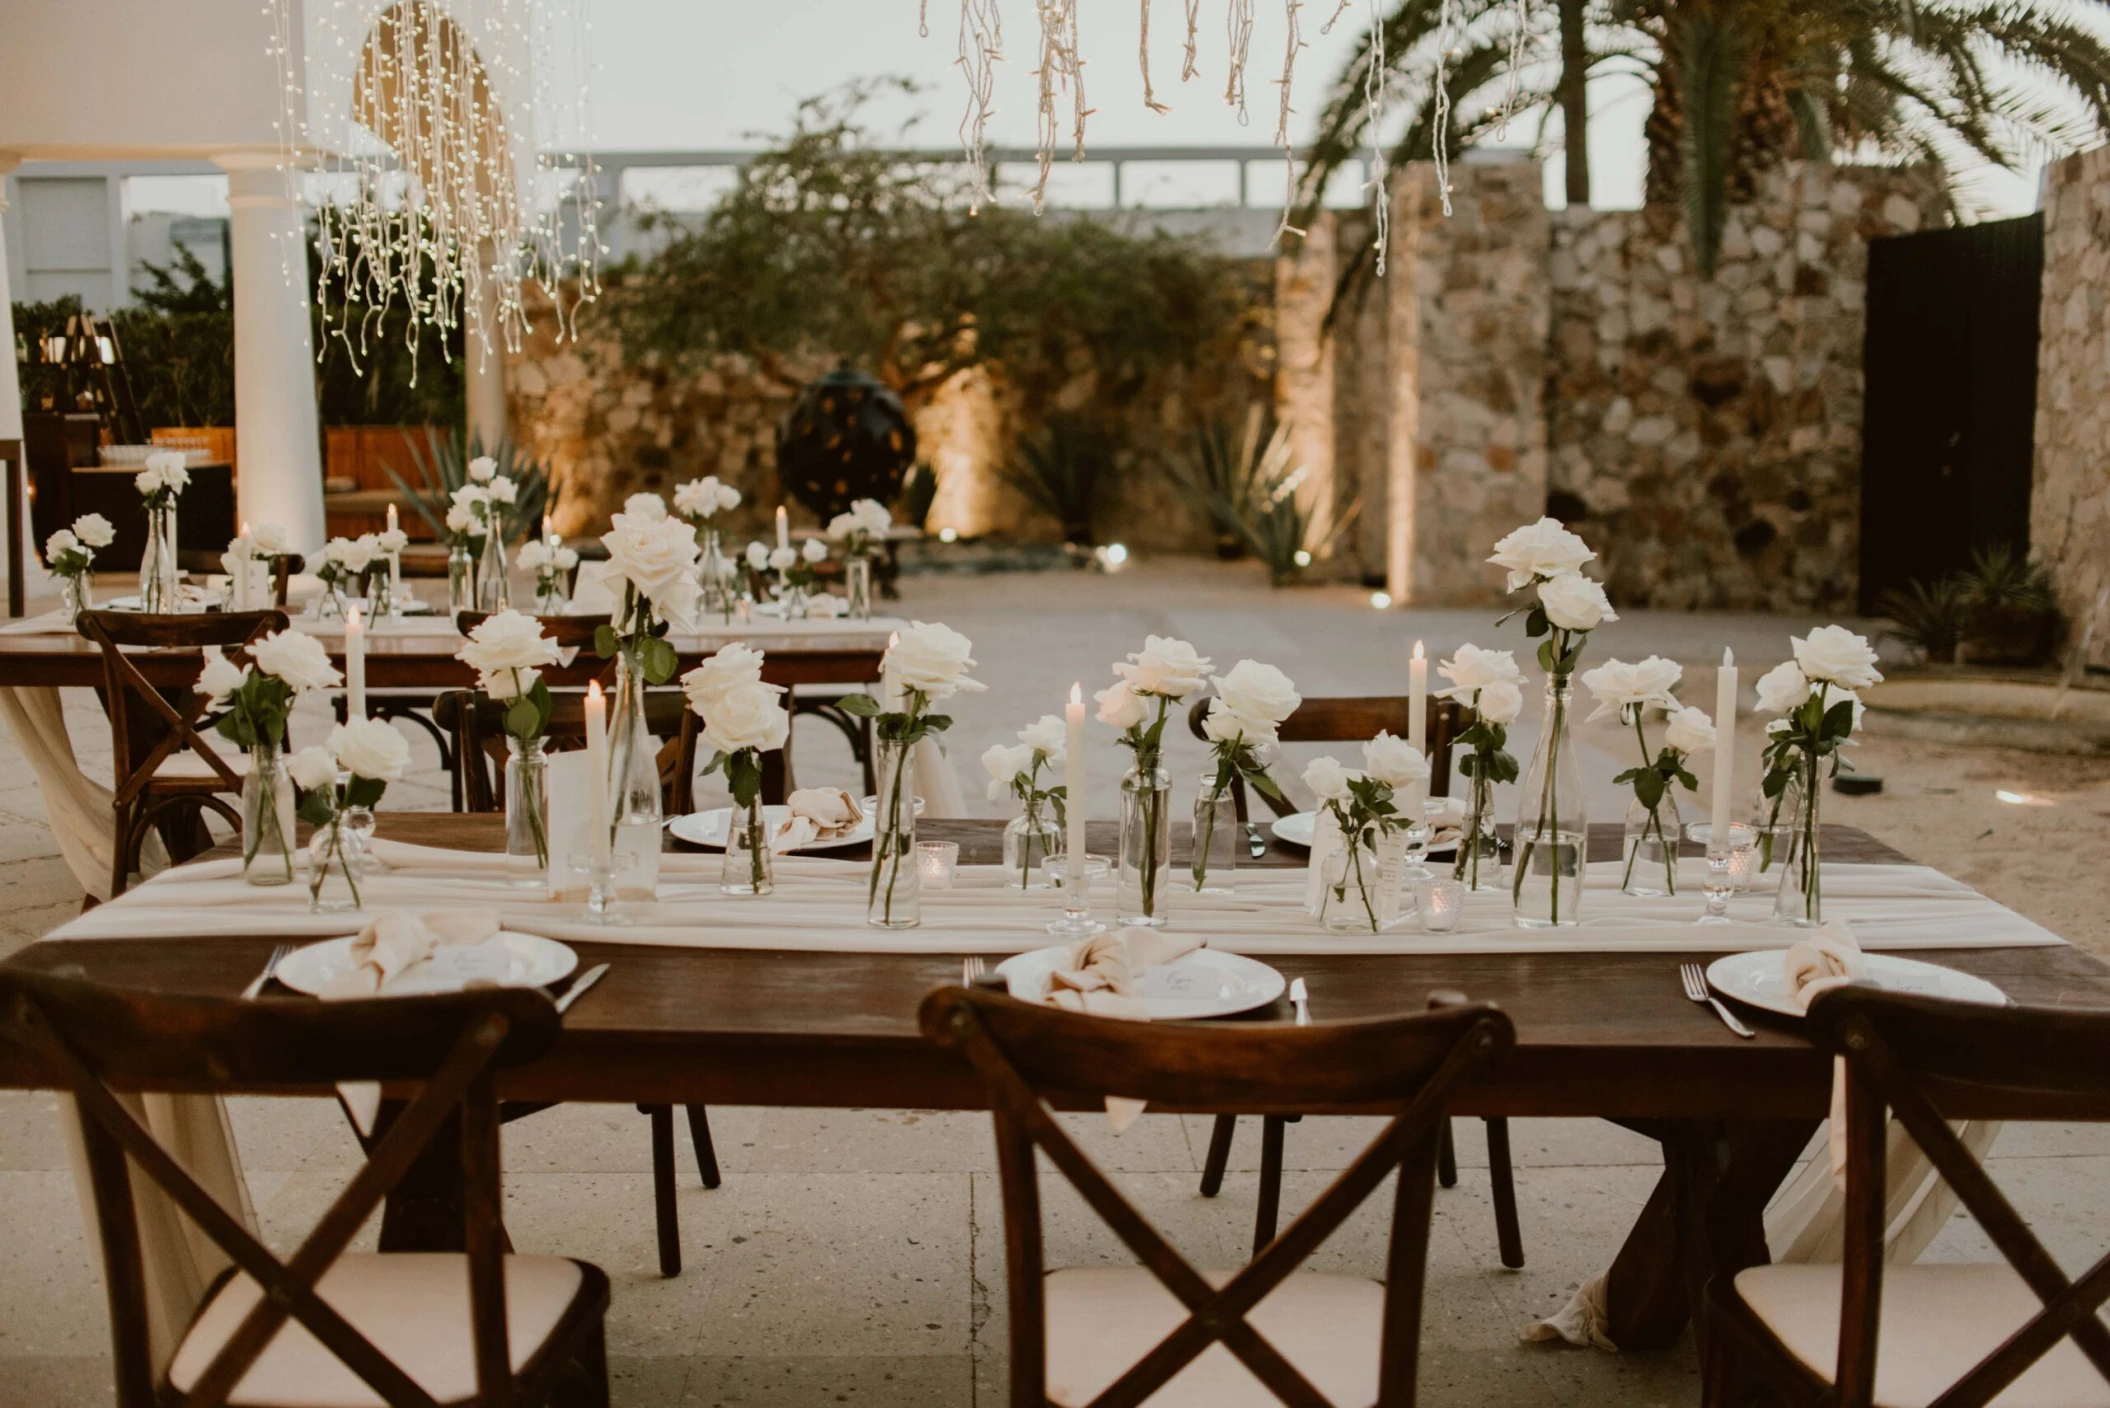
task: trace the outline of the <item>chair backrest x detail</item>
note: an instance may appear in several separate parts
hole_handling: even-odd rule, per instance
[[[1187,1320],[1093,1400],[1092,1408],[1119,1408],[1144,1402],[1212,1344],[1220,1343],[1281,1401],[1295,1408],[1329,1408],[1328,1401],[1247,1318],[1393,1171],[1399,1170],[1387,1264],[1378,1408],[1412,1402],[1436,1159],[1447,1100],[1463,1081],[1509,1052],[1515,1033],[1505,1013],[1449,995],[1429,1013],[1376,1021],[1309,1025],[1198,1026],[1128,1022],[1072,1013],[981,990],[945,988],[925,998],[920,1017],[925,1038],[960,1053],[981,1077],[992,1107],[1005,1209],[1014,1408],[1044,1408],[1046,1375],[1041,1218],[1035,1156],[1040,1151],[1187,1311]],[[1050,1098],[1083,1105],[1107,1095],[1141,1098],[1164,1110],[1391,1115],[1386,1128],[1310,1207],[1219,1289],[1183,1258],[1071,1140],[1049,1110]]]

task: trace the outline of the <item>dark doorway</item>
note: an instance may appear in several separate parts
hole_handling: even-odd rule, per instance
[[[2043,242],[2042,215],[1874,240],[1869,245],[1859,590],[1861,609],[1868,614],[1885,591],[1918,580],[1930,583],[1968,564],[1974,549],[2002,541],[2025,553],[2028,544]]]

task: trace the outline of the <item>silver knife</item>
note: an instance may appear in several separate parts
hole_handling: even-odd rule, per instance
[[[572,985],[556,1002],[556,1009],[560,1014],[564,1013],[609,970],[610,964],[601,963],[586,971]]]
[[[1268,843],[1263,837],[1256,823],[1247,822],[1245,827],[1250,858],[1257,860],[1265,856],[1268,849]]]

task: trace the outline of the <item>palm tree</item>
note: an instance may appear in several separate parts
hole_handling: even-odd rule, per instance
[[[1592,72],[1633,71],[1648,79],[1655,99],[1645,130],[1649,154],[1646,199],[1683,204],[1700,268],[1712,272],[1727,204],[1750,197],[1763,173],[1795,157],[1928,163],[1942,174],[1953,195],[1956,158],[1974,158],[2008,169],[2098,141],[2110,128],[2110,0],[1613,0],[1557,0],[1558,61],[1529,63],[1518,77],[1516,111],[1524,116],[1556,103],[1566,116],[1569,199],[1589,198],[1582,92]],[[1455,56],[1445,75],[1454,113],[1449,140],[1455,150],[1482,139],[1496,125],[1492,109],[1467,113],[1467,104],[1506,89],[1515,0],[1454,0]],[[1393,161],[1427,156],[1433,135],[1434,54],[1441,0],[1405,0],[1383,21],[1385,67],[1419,103]],[[1367,32],[1337,81],[1322,118],[1304,193],[1310,199],[1367,135],[1363,94],[1375,49]]]

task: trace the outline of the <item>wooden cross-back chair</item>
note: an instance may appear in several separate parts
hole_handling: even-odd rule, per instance
[[[1446,1102],[1463,1083],[1510,1051],[1514,1028],[1501,1011],[1447,994],[1427,1014],[1355,1023],[1218,1025],[1134,1023],[1075,1014],[979,989],[945,988],[926,997],[919,1014],[924,1037],[961,1055],[980,1077],[991,1105],[1005,1209],[1012,1408],[1044,1408],[1051,1400],[1079,1408],[1122,1408],[1147,1401],[1159,1408],[1232,1408],[1278,1402],[1304,1408],[1341,1404],[1402,1408],[1413,1400],[1437,1148]],[[1386,1128],[1307,1210],[1236,1273],[1204,1273],[1183,1258],[1072,1141],[1046,1105],[1047,1098],[1089,1099],[1112,1094],[1171,1109],[1222,1108],[1391,1115]],[[1143,1264],[1136,1268],[1051,1270],[1044,1263],[1036,1152],[1044,1155]],[[1297,1269],[1396,1168],[1398,1173],[1384,1283]]]
[[[1843,1263],[1761,1266],[1709,1283],[1703,1400],[1711,1408],[1753,1403],[1869,1408],[1871,1404],[1934,1408],[1976,1408],[1996,1399],[2004,1408],[2110,1403],[2110,1329],[2097,1314],[2110,1292],[2110,1255],[2069,1278],[1946,1121],[1943,1104],[1965,1094],[2024,1117],[2056,1100],[2062,1117],[2110,1122],[2110,1011],[1968,1005],[1851,985],[1819,995],[1804,1026],[1811,1041],[1845,1060],[1847,1149]],[[1969,1211],[2005,1262],[1889,1265],[1885,1263],[1887,1107]]]
[[[68,979],[0,971],[0,1033],[29,1052],[51,1084],[78,1101],[104,1265],[119,1408],[215,1408],[224,1403],[335,1408],[381,1400],[393,1406],[607,1404],[602,1324],[610,1293],[599,1269],[567,1258],[506,1255],[502,1222],[495,1073],[548,1052],[561,1022],[545,994],[520,989],[335,1003],[233,1000],[124,991]],[[422,1081],[422,1089],[291,1257],[278,1259],[154,1140],[120,1091],[326,1091],[345,1080]],[[133,1194],[135,1170],[156,1187],[233,1262],[212,1286],[162,1374],[152,1365],[142,1252]],[[465,1170],[466,1252],[448,1254],[346,1254],[362,1225],[432,1140],[459,1134]]]
[[[273,576],[274,604],[283,611],[288,605],[290,577],[305,571],[305,559],[300,553],[281,554],[275,561]],[[178,549],[178,566],[188,572],[203,575],[224,575],[225,567],[221,560],[223,554],[207,549]]]
[[[159,615],[93,610],[80,613],[76,629],[101,650],[105,703],[112,725],[114,763],[112,897],[126,890],[148,827],[163,822],[176,860],[210,843],[198,823],[200,809],[215,811],[239,831],[241,815],[223,794],[240,794],[248,759],[231,745],[214,746],[199,729],[208,707],[207,697],[193,691],[179,704],[143,677],[127,649],[198,650],[211,645],[238,655],[256,640],[288,625],[281,611]],[[175,845],[177,820],[192,822],[191,844]]]
[[[1279,729],[1282,742],[1364,742],[1384,731],[1402,739],[1409,735],[1410,700],[1405,696],[1305,698]],[[1508,1125],[1503,1117],[1485,1119],[1499,1258],[1505,1267],[1521,1268],[1525,1260],[1515,1193]],[[1271,1116],[1263,1121],[1254,1242],[1256,1249],[1271,1240],[1278,1219],[1285,1125],[1296,1121]],[[1470,711],[1455,701],[1431,697],[1426,700],[1426,742],[1431,769],[1430,796],[1448,795],[1451,745],[1470,723]],[[1200,1190],[1203,1196],[1217,1196],[1227,1170],[1236,1130],[1237,1115],[1225,1114],[1217,1117],[1206,1156]],[[1451,1130],[1444,1127],[1438,1175],[1445,1188],[1457,1184],[1457,1167]],[[1231,789],[1241,830],[1249,825],[1248,801],[1242,778],[1234,777]],[[1203,726],[1210,700],[1198,699],[1189,710],[1190,732],[1206,742]],[[1279,816],[1296,810],[1265,798]]]

